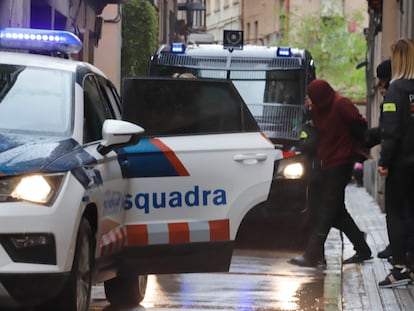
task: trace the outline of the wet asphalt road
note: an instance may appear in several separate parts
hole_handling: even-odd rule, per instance
[[[302,269],[299,274],[296,268],[285,262],[295,253],[285,252],[242,250],[237,250],[229,273],[189,274],[166,275],[150,276],[148,284],[146,297],[140,306],[129,310],[157,310],[161,311],[174,310],[319,310],[324,310],[324,276],[323,271],[317,271],[309,269]],[[94,292],[94,297],[90,310],[113,310],[105,300],[102,287],[96,286]]]
[[[234,252],[229,273],[184,274],[164,275],[149,275],[146,297],[140,306],[126,310],[116,310],[109,305],[105,298],[102,286],[95,286],[90,310],[98,311],[166,311],[189,310],[193,311],[210,310],[252,310],[256,311],[274,310],[333,310],[325,306],[332,304],[326,294],[327,288],[333,280],[326,280],[327,276],[324,270],[297,267],[287,263],[289,258],[302,253],[301,247],[297,245],[282,245],[275,240],[272,247],[261,244],[252,240],[241,244]],[[281,238],[285,242],[293,239],[289,235]]]

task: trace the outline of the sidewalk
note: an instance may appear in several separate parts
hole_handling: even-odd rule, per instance
[[[385,215],[381,212],[379,207],[374,200],[363,187],[359,188],[354,185],[349,185],[346,190],[346,204],[347,208],[362,231],[364,231],[368,234],[367,241],[371,248],[373,255],[373,259],[365,262],[364,264],[351,264],[342,266],[342,305],[343,311],[385,311],[414,310],[414,285],[404,286],[392,289],[388,288],[383,289],[378,287],[378,282],[384,279],[391,267],[387,260],[383,259],[377,259],[376,254],[388,244],[388,240],[385,219]],[[344,235],[343,240],[344,240],[342,256],[343,259],[353,255],[354,251],[352,245]]]

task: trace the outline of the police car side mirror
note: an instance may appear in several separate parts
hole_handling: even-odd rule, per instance
[[[97,151],[104,156],[111,151],[118,148],[137,144],[145,132],[143,128],[135,124],[125,121],[112,119],[108,119],[104,121],[102,129],[102,135],[103,139],[101,143],[97,146]]]

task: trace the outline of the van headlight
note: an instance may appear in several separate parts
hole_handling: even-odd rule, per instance
[[[276,178],[293,179],[300,179],[304,177],[305,170],[304,168],[303,157],[299,156],[300,157],[292,157],[283,159],[279,161]]]
[[[283,173],[282,173],[285,178],[292,179],[298,179],[302,177],[304,172],[304,169],[302,164],[300,163],[293,163],[288,165],[283,169]]]
[[[0,202],[26,201],[46,205],[51,205],[59,190],[64,174],[59,173],[55,174],[39,174],[7,177],[0,178]]]

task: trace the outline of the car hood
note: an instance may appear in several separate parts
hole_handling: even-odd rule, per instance
[[[31,135],[10,134],[0,133],[0,176],[24,174],[36,172],[59,172],[70,171],[80,167],[85,164],[97,162],[96,160],[80,146],[78,142],[71,138],[51,137],[42,137]]]

